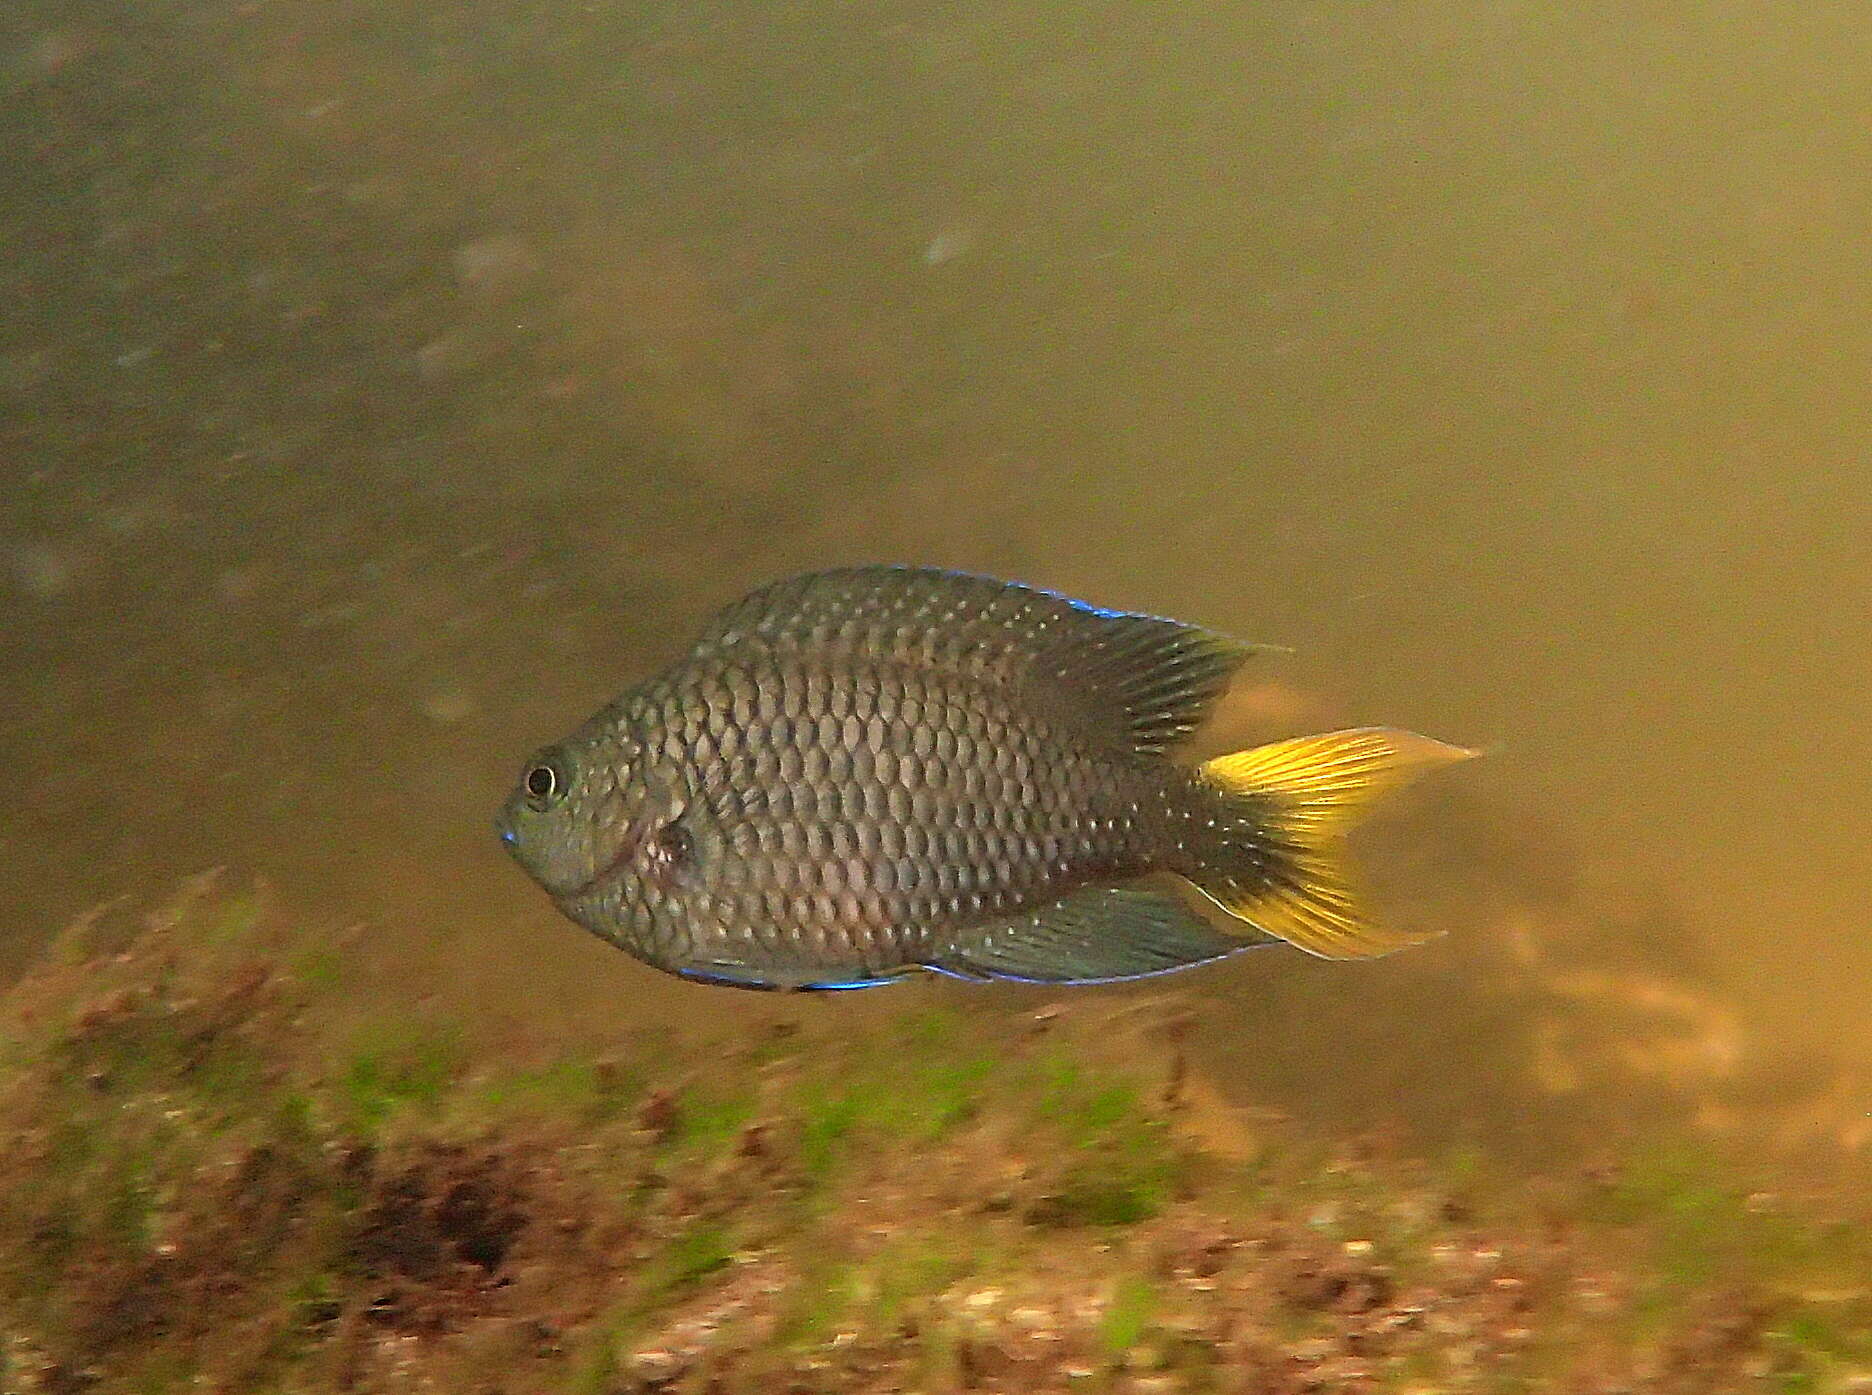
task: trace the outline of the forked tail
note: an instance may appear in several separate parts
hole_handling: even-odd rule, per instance
[[[1429,770],[1473,756],[1475,752],[1401,730],[1358,728],[1284,741],[1220,757],[1202,764],[1197,777],[1214,792],[1217,810],[1189,879],[1234,917],[1320,957],[1335,959],[1374,958],[1429,938],[1386,929],[1365,919],[1350,883],[1345,835],[1378,800]]]

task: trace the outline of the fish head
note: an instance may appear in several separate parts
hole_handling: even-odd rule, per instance
[[[654,962],[681,916],[684,897],[697,880],[697,847],[684,772],[670,761],[666,745],[623,705],[601,713],[573,735],[533,753],[495,818],[496,831],[512,856],[570,918],[601,937]]]
[[[609,863],[618,832],[635,822],[640,799],[634,776],[641,757],[641,745],[622,730],[611,740],[596,732],[584,731],[532,753],[495,818],[496,829],[504,845],[531,877],[556,899],[572,893],[597,877]]]

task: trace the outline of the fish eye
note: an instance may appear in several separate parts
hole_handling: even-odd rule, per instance
[[[528,806],[538,812],[544,812],[563,799],[569,783],[556,756],[546,755],[536,758],[522,776],[522,785]]]

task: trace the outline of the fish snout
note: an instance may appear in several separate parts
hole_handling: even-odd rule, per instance
[[[516,851],[519,840],[519,835],[514,814],[514,800],[510,797],[497,810],[492,821],[493,828],[502,844],[511,852]]]

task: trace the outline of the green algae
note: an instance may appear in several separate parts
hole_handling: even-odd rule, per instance
[[[758,1034],[706,1062],[661,1048],[499,1059],[437,1015],[314,1033],[342,975],[298,952],[263,902],[195,894],[104,954],[63,941],[0,1010],[0,1127],[13,1142],[0,1161],[0,1312],[7,1313],[6,1389],[127,1391],[372,1389],[396,1351],[442,1386],[474,1381],[612,1395],[649,1379],[739,1393],[803,1378],[828,1391],[869,1389],[882,1376],[936,1390],[990,1371],[1035,1390],[1091,1388],[1129,1371],[1188,1390],[1229,1389],[1281,1362],[1355,1360],[1376,1390],[1425,1390],[1488,1372],[1479,1389],[1550,1389],[1590,1351],[1599,1369],[1643,1371],[1756,1372],[1769,1388],[1830,1393],[1872,1369],[1865,1229],[1772,1201],[1690,1152],[1634,1157],[1604,1176],[1533,1190],[1478,1158],[1349,1158],[1339,1143],[1288,1130],[1244,1163],[1209,1157],[1180,1136],[1157,1059],[1093,1019],[1008,1034],[935,1012],[823,1039]],[[1620,1316],[1595,1315],[1585,1295],[1604,1286]]]

